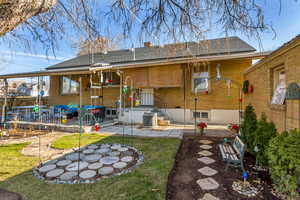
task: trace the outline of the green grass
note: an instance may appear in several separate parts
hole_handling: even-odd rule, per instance
[[[79,134],[76,134],[72,135],[64,136],[53,142],[51,146],[52,148],[61,149],[69,149],[74,147],[78,147],[78,144]],[[107,138],[108,136],[97,134],[83,134],[80,139],[81,146],[85,146],[85,145],[100,141],[101,140]]]
[[[34,177],[28,172],[19,174],[0,183],[0,188],[4,188],[22,194],[25,199],[32,200],[118,200],[148,200],[165,199],[166,191],[166,186],[168,175],[174,163],[174,158],[180,142],[180,139],[162,138],[141,138],[135,137],[123,139],[121,136],[114,136],[106,137],[94,135],[86,135],[84,141],[87,143],[91,142],[92,143],[97,141],[97,136],[101,143],[122,143],[131,145],[142,151],[145,157],[145,163],[130,173],[108,179],[104,179],[94,184],[64,185],[48,184]],[[77,135],[72,135],[59,138],[53,145],[55,148],[71,148],[77,146]],[[7,149],[1,158],[5,159],[11,150]],[[21,156],[16,154],[16,159]],[[10,148],[9,146],[2,148]],[[1,162],[6,162],[2,160]]]
[[[3,145],[0,145],[0,181],[2,181],[10,177],[12,177],[18,174],[26,171],[32,168],[32,166],[36,165],[38,162],[38,158],[34,157],[25,156],[21,154],[21,150],[29,144],[30,143],[25,143],[21,144]]]

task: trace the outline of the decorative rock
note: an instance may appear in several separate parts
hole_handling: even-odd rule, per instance
[[[46,162],[47,166],[49,164],[55,164],[59,161],[56,159]]]
[[[118,157],[108,156],[106,157],[104,157],[100,159],[100,162],[106,165],[110,165],[115,163],[119,161],[119,158]]]
[[[101,144],[101,148],[108,148],[112,145],[107,144]]]
[[[106,153],[110,151],[110,149],[106,148],[101,148],[95,151],[95,153],[97,153],[101,154]]]
[[[200,145],[200,148],[205,149],[207,150],[212,148],[212,146],[210,145]]]
[[[55,169],[53,170],[48,172],[46,175],[47,178],[52,178],[57,177],[64,173],[64,170],[62,169]]]
[[[207,144],[205,145],[209,144],[212,144],[213,142],[209,140],[200,140],[198,141],[202,144]]]
[[[71,180],[72,179],[77,176],[77,172],[67,172],[63,173],[60,177],[60,180],[65,181]]]
[[[98,146],[95,144],[91,144],[93,145],[90,145],[86,148],[91,149],[98,149]]]
[[[120,161],[125,162],[130,162],[134,159],[133,158],[132,156],[126,156],[120,159],[122,160]]]
[[[69,165],[69,164],[73,162],[70,160],[62,160],[58,162],[57,161],[57,166],[61,167]]]
[[[68,171],[77,171],[78,169],[78,165],[79,165],[79,170],[85,169],[89,164],[88,163],[84,161],[80,161],[79,164],[78,163],[79,162],[75,162],[67,166],[66,169]]]
[[[209,151],[205,150],[198,152],[199,155],[205,156],[209,156],[213,155],[213,153]]]
[[[113,163],[113,167],[118,169],[122,169],[126,167],[127,165],[127,163],[123,162],[118,162],[114,164]]]
[[[133,156],[133,152],[131,151],[126,151],[122,153],[126,156]]]
[[[218,188],[219,186],[219,185],[213,178],[209,177],[210,178],[199,179],[197,182],[197,183],[201,188],[203,190],[214,190]]]
[[[82,171],[79,175],[80,178],[85,179],[94,178],[92,177],[96,176],[96,172],[93,170],[86,170]]]
[[[219,172],[211,168],[206,166],[207,167],[204,167],[198,170],[198,172],[199,172],[203,175],[208,176],[212,176],[218,173]]]
[[[92,154],[90,155],[89,155],[85,157],[85,161],[90,162],[95,162],[99,160],[100,160],[100,159],[102,156],[98,154]]]
[[[56,165],[54,164],[49,164],[51,165],[46,165],[40,168],[39,167],[39,172],[44,173],[52,170],[56,168]]]
[[[118,151],[123,152],[127,151],[129,149],[125,147],[122,147],[118,149]]]
[[[79,153],[73,153],[68,155],[65,157],[67,160],[75,161],[79,160]],[[84,154],[81,153],[80,155],[80,159],[84,158]]]
[[[94,153],[95,150],[93,149],[86,149],[88,150],[84,150],[83,153],[86,154],[90,154]]]
[[[253,197],[257,195],[260,191],[259,189],[253,186],[248,182],[245,183],[241,181],[234,181],[232,185],[233,190],[239,193],[248,197]]]
[[[118,151],[111,151],[113,152],[109,152],[108,155],[111,156],[119,156],[120,154],[120,152]]]
[[[95,170],[100,168],[104,165],[102,163],[98,162],[91,164],[88,166],[88,170],[89,169]]]
[[[203,157],[199,158],[196,160],[200,161],[205,164],[210,164],[215,162],[215,160],[211,158],[207,157]]]
[[[220,200],[220,199],[214,196],[209,193],[207,193],[203,196],[204,197],[198,200]]]
[[[100,168],[98,171],[99,174],[102,175],[107,175],[113,173],[113,168],[111,167],[102,167],[104,168]]]

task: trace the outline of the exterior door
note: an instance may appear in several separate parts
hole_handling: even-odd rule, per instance
[[[154,92],[153,88],[151,89],[142,89],[141,94],[141,105],[153,106],[154,104]]]

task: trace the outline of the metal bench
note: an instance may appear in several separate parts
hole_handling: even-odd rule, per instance
[[[228,167],[231,166],[236,167],[240,167],[243,171],[244,172],[245,171],[243,162],[244,156],[244,154],[246,146],[237,135],[234,140],[229,143],[231,144],[225,143],[219,144],[219,148],[222,156],[222,159],[226,162],[226,166],[225,171],[227,171]]]

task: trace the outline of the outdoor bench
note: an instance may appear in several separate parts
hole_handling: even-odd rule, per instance
[[[223,161],[227,162],[226,163],[226,166],[225,171],[227,171],[228,167],[231,166],[236,167],[240,167],[243,171],[244,172],[245,171],[243,162],[244,156],[244,154],[246,146],[237,135],[234,140],[228,143],[226,142],[221,143],[223,144],[219,144],[219,147]]]

